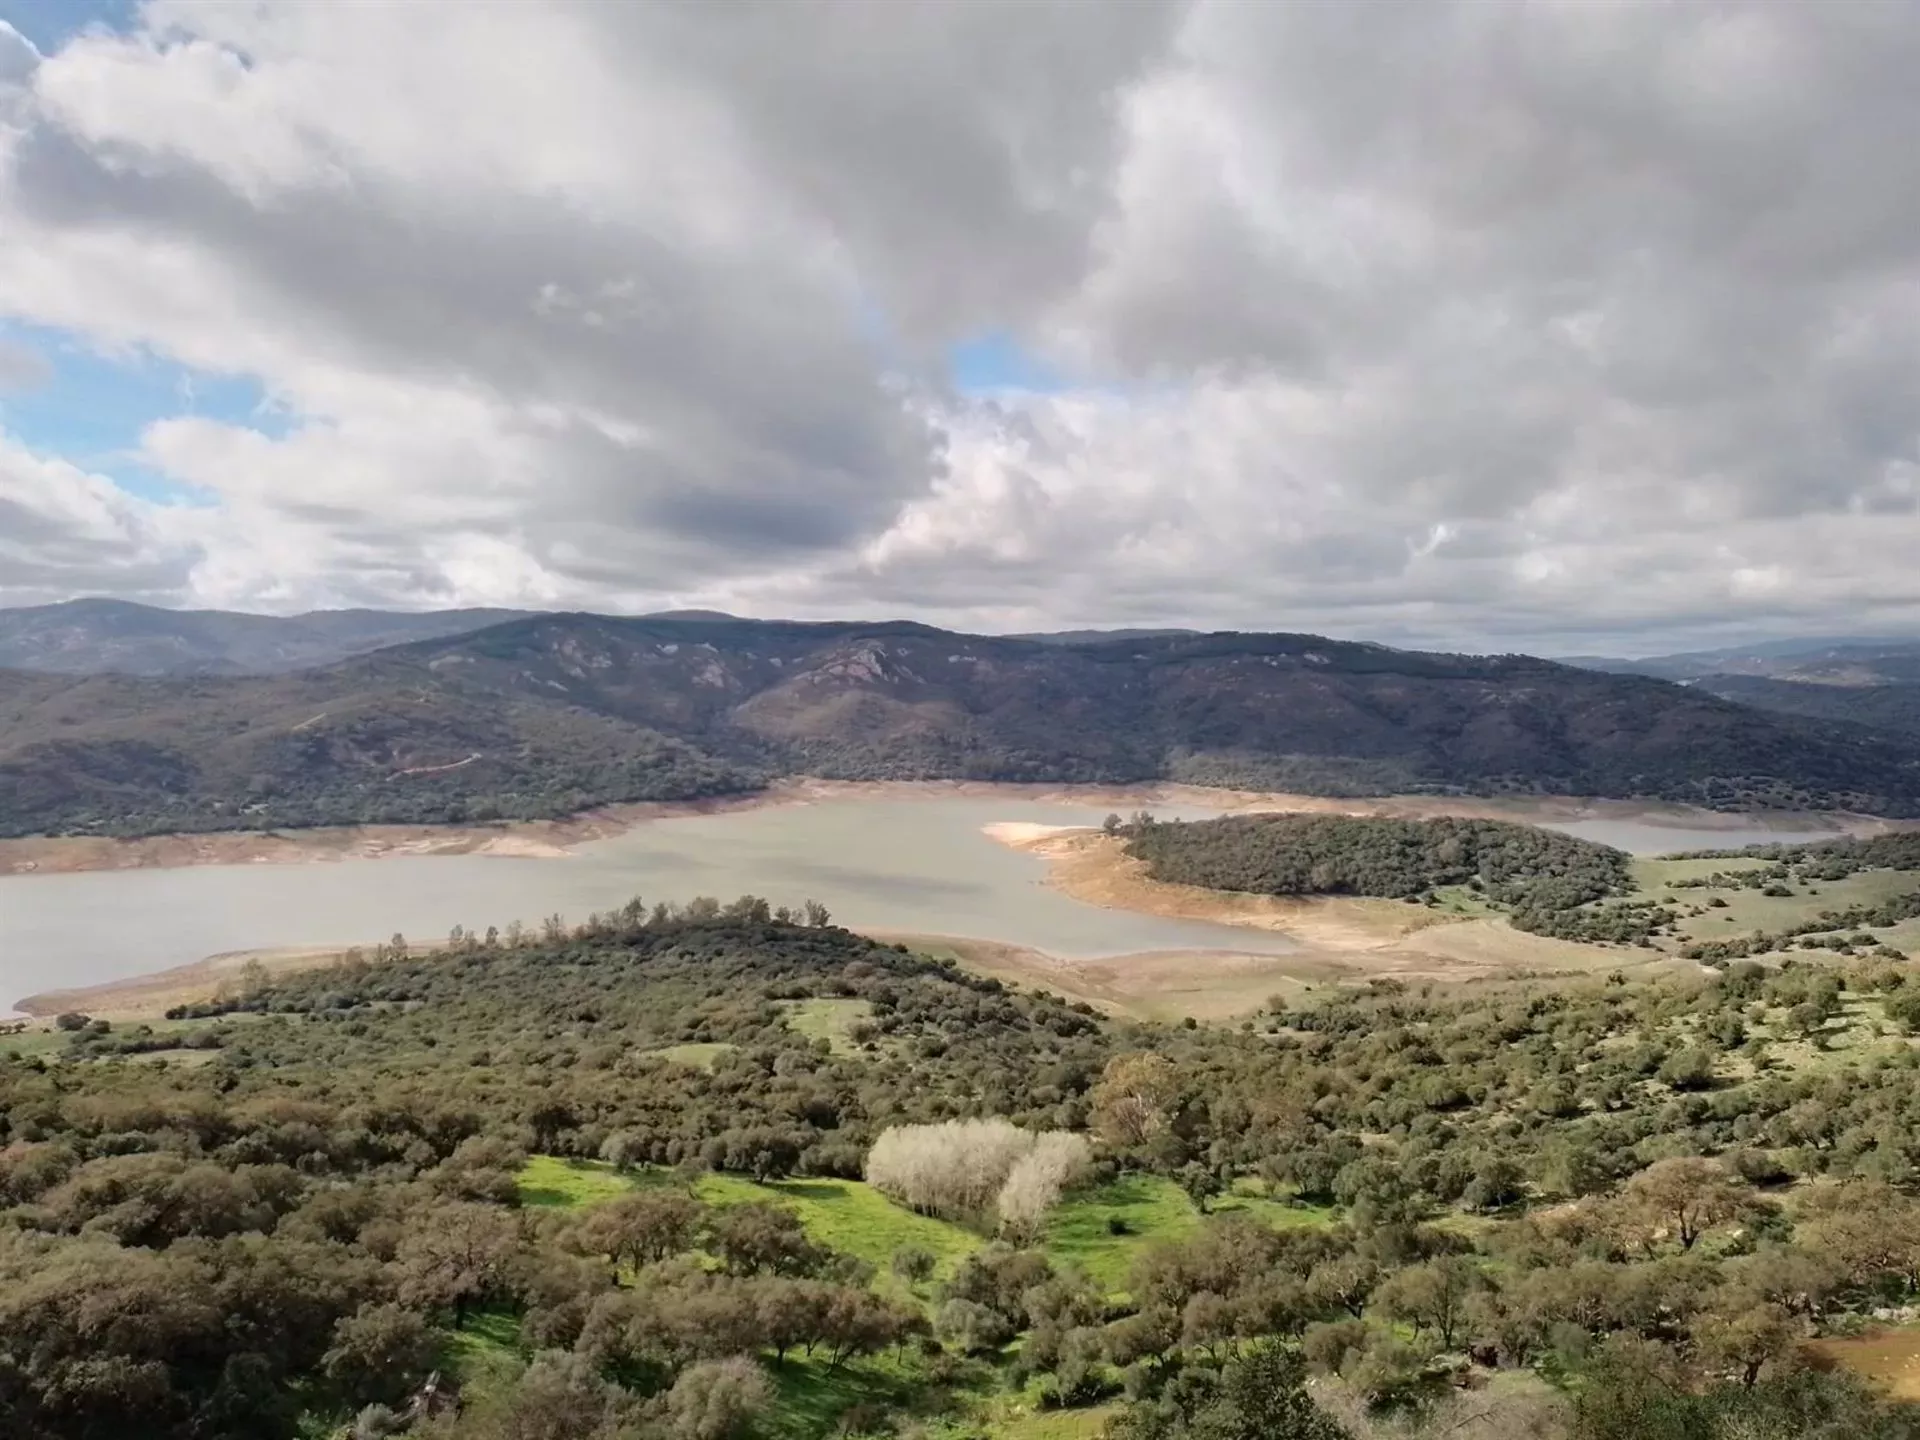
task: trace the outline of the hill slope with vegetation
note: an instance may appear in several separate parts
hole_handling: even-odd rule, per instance
[[[0,608],[0,668],[70,675],[114,674],[148,676],[274,674],[330,663],[397,644],[466,633],[522,616],[522,611],[487,609],[405,612],[354,609],[279,616],[208,610],[175,610],[110,599],[83,599],[42,606]]]
[[[1920,683],[1845,685],[1803,680],[1788,680],[1757,676],[1710,676],[1698,681],[1696,687],[1737,703],[1772,712],[1829,722],[1847,722],[1902,735],[1920,735]]]
[[[1920,1286],[1913,985],[1902,966],[1733,968],[1708,982],[1525,987],[1418,994],[1393,985],[1341,992],[1228,1029],[1120,1025],[1043,995],[1030,995],[747,899],[645,908],[412,954],[403,942],[300,977],[242,977],[233,993],[149,1027],[71,1020],[53,1048],[0,1039],[0,1415],[26,1440],[258,1440],[398,1436],[424,1440],[804,1440],[888,1433],[1379,1440],[1425,1434],[1592,1440],[1913,1435],[1915,1414],[1831,1366],[1870,1352],[1850,1339],[1867,1311],[1910,1301]],[[1034,1208],[942,1159],[948,1154],[1060,1165]],[[847,1019],[831,1034],[807,1034],[824,1005]]]
[[[1162,781],[1327,793],[1547,793],[1668,799],[1722,807],[1840,808],[1890,814],[1920,813],[1920,742],[1760,713],[1685,687],[1514,657],[1438,656],[1289,635],[1171,635],[1068,644],[953,634],[913,624],[850,625],[566,615],[536,617],[285,676],[232,679],[67,678],[0,672],[0,823],[10,833],[203,829],[556,815],[597,803],[731,793],[778,775],[1069,783]]]

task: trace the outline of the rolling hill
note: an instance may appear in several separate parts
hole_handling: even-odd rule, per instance
[[[433,638],[285,676],[166,678],[0,674],[0,828],[9,833],[199,829],[551,815],[615,800],[683,798],[751,789],[775,775],[1116,783],[1158,780],[1329,793],[1436,791],[1655,797],[1730,807],[1768,805],[1920,814],[1920,743],[1842,725],[1762,713],[1697,689],[1524,658],[1425,654],[1301,635],[1179,634],[1065,643],[964,635],[906,622],[830,624],[570,614],[526,617],[463,635]]]
[[[1844,685],[1805,680],[1786,680],[1746,675],[1712,675],[1693,682],[1698,688],[1741,704],[1773,712],[1826,721],[1853,723],[1892,733],[1920,738],[1920,683],[1895,683],[1868,685]]]
[[[326,664],[400,643],[464,633],[521,616],[525,611],[474,609],[412,613],[357,609],[321,611],[286,617],[211,610],[181,611],[110,599],[84,599],[50,605],[0,609],[0,668],[75,675],[122,674],[142,676],[276,674]]]
[[[1633,659],[1595,656],[1568,657],[1564,663],[1590,669],[1684,681],[1716,676],[1741,676],[1814,684],[1858,687],[1920,682],[1920,640],[1893,638],[1847,637],[1774,641],[1744,646]]]

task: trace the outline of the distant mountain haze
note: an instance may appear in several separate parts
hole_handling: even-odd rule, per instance
[[[1920,815],[1920,740],[1829,720],[1764,713],[1700,689],[1527,658],[1432,654],[1290,634],[1181,633],[1067,642],[962,634],[911,622],[828,623],[550,614],[410,642],[317,667],[260,677],[0,674],[0,822],[8,833],[156,831],[383,821],[461,821],[561,814],[612,801],[685,799],[755,789],[778,775],[1067,783],[1159,781],[1346,794],[1424,791],[1654,797],[1725,807],[1777,806]]]
[[[81,599],[53,605],[0,609],[0,667],[73,675],[122,674],[139,676],[276,674],[321,665],[400,643],[468,632],[529,613],[502,609],[470,609],[411,613],[362,609],[319,611],[284,617],[211,610],[172,610],[112,599]]]
[[[1711,675],[1740,675],[1832,685],[1863,686],[1920,681],[1920,638],[1846,637],[1775,641],[1718,649],[1633,659],[1585,655],[1566,657],[1563,663],[1616,673],[1652,675],[1668,679],[1689,680]]]

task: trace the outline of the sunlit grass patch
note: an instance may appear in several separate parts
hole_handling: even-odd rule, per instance
[[[462,1326],[448,1335],[443,1354],[443,1363],[468,1391],[485,1388],[502,1383],[513,1374],[524,1357],[519,1318],[508,1310],[489,1310],[470,1314]]]
[[[977,1390],[987,1378],[978,1365],[971,1376],[963,1371],[958,1384],[944,1385],[933,1382],[923,1359],[908,1346],[873,1356],[857,1358],[835,1368],[821,1358],[791,1357],[772,1368],[777,1397],[771,1410],[755,1428],[767,1440],[814,1440],[839,1433],[860,1433],[858,1410],[867,1407],[929,1419],[952,1415],[960,1408],[959,1397],[969,1390]]]
[[[994,1415],[987,1423],[988,1434],[996,1440],[1097,1440],[1107,1424],[1119,1412],[1118,1402],[1113,1402],[1077,1409],[1048,1409],[1007,1407],[1002,1413]]]
[[[868,1261],[886,1276],[895,1253],[908,1248],[924,1249],[936,1258],[935,1278],[947,1276],[959,1261],[983,1243],[980,1236],[947,1221],[915,1213],[897,1205],[863,1182],[828,1178],[811,1178],[759,1183],[743,1177],[718,1173],[702,1176],[695,1188],[699,1197],[711,1205],[724,1205],[759,1201],[784,1205],[797,1213],[812,1241]]]
[[[1275,1194],[1260,1180],[1244,1177],[1235,1182],[1230,1192],[1210,1202],[1210,1212],[1218,1214],[1242,1213],[1276,1229],[1309,1228],[1331,1225],[1338,1218],[1333,1207],[1306,1204],[1284,1195]]]
[[[1066,1197],[1054,1211],[1046,1228],[1045,1250],[1055,1262],[1077,1267],[1112,1294],[1123,1290],[1134,1258],[1153,1243],[1184,1237],[1196,1228],[1201,1220],[1189,1197],[1172,1181],[1158,1176],[1131,1173],[1103,1186]]]
[[[530,1158],[516,1178],[521,1204],[534,1207],[571,1208],[607,1200],[632,1188],[633,1181],[604,1162],[536,1155]]]
[[[809,1039],[826,1039],[835,1055],[858,1054],[859,1046],[850,1038],[852,1026],[872,1016],[872,1002],[862,999],[836,998],[810,998],[783,1003],[784,1019],[789,1029]]]

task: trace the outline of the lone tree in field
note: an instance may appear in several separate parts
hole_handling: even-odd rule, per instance
[[[1700,1157],[1679,1157],[1662,1160],[1630,1178],[1620,1196],[1625,1224],[1637,1233],[1643,1244],[1649,1244],[1659,1232],[1677,1238],[1683,1251],[1689,1251],[1707,1231],[1751,1214],[1757,1204],[1750,1188],[1716,1161]]]
[[[1093,1124],[1110,1143],[1130,1147],[1143,1144],[1164,1128],[1179,1097],[1179,1081],[1174,1065],[1164,1057],[1150,1052],[1134,1052],[1113,1057],[1108,1063],[1092,1095]]]

